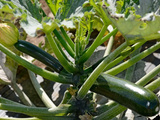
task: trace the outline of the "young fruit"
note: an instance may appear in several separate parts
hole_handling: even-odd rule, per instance
[[[26,41],[21,40],[17,40],[19,41],[15,43],[14,46],[20,51],[27,54],[40,61],[54,70],[54,71],[59,72],[63,69],[63,68],[59,61],[48,53],[36,46]]]

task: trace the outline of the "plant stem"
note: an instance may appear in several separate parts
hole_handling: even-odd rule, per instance
[[[127,46],[127,42],[124,43],[120,46],[114,51],[106,58],[100,63],[97,67],[90,75],[81,87],[78,92],[78,94],[77,98],[79,99],[83,99],[87,93],[88,91],[94,83],[95,81],[104,69],[108,64],[110,62],[120,54],[122,50],[124,50]]]
[[[154,88],[159,88],[160,86],[160,77],[158,78],[149,84],[144,87],[148,89],[150,90],[153,91],[156,89]]]
[[[26,106],[19,103],[12,101],[2,97],[0,97],[0,103],[9,104],[13,105],[13,104],[18,106],[23,105],[21,106]]]
[[[51,0],[45,0],[48,5],[48,6],[50,9],[53,15],[55,16],[57,14],[55,13],[56,9],[54,5],[53,6],[53,1]]]
[[[73,51],[74,49],[74,43],[73,42],[67,34],[63,27],[60,27],[60,29],[63,35],[68,43],[72,49]]]
[[[97,110],[96,114],[97,116],[103,113],[105,112],[103,111],[107,111],[111,109],[115,106],[117,105],[117,103],[113,101],[111,101],[107,102],[107,103],[96,108],[96,112]]]
[[[57,74],[54,73],[38,67],[32,64],[19,56],[11,51],[7,48],[0,44],[0,50],[3,52],[19,64],[32,71],[37,74],[38,74],[43,77],[52,81],[63,83],[69,84],[73,82],[72,81],[71,79],[66,79],[64,76]]]
[[[29,118],[10,118],[4,117],[0,117],[0,120],[41,120],[41,119],[33,117]]]
[[[136,64],[134,64],[134,65],[130,67],[126,70],[125,77],[124,79],[131,81],[132,81],[133,75],[135,70]],[[130,55],[131,58],[138,54],[139,53],[141,48],[137,49],[137,50],[133,52],[134,53]]]
[[[35,75],[32,71],[28,70],[29,75],[32,83],[36,91],[43,102],[46,106],[46,107],[51,108],[55,108],[56,107],[46,93],[40,85],[37,80]]]
[[[79,56],[80,50],[79,52],[80,44],[78,37],[76,37],[75,42],[75,48],[74,46],[75,50],[74,49],[75,53],[75,60],[76,62]]]
[[[74,117],[70,116],[53,116],[51,117],[43,117],[37,118],[33,117],[29,118],[9,118],[3,117],[5,118],[1,117],[0,120],[75,120]]]
[[[110,54],[114,41],[114,37],[112,35],[109,40],[108,44],[105,51],[104,56],[106,56]]]
[[[54,39],[55,41],[58,47],[58,48],[62,54],[66,59],[66,60],[70,61],[69,60],[65,53],[64,52],[64,51],[59,41],[55,38]]]
[[[62,116],[68,113],[70,106],[71,105],[66,104],[68,105],[63,105],[59,107],[52,109],[51,107],[50,109],[42,107],[34,107],[14,105],[12,103],[12,105],[10,104],[0,103],[0,109],[5,110],[6,110],[14,112],[22,113],[30,116],[38,117],[51,116],[62,115]]]
[[[73,59],[75,56],[75,54],[73,50],[70,46],[64,39],[56,29],[53,30],[53,31],[55,35],[62,45],[66,50]]]
[[[54,116],[50,117],[39,117],[43,119],[41,120],[75,120],[75,117],[71,116]]]
[[[11,82],[11,85],[14,90],[18,95],[20,99],[25,105],[30,106],[34,106],[34,105],[30,100],[26,94],[21,90],[15,82]]]
[[[78,71],[78,70],[72,63],[67,60],[66,59],[63,55],[58,48],[58,47],[55,41],[50,33],[46,33],[47,38],[55,54],[59,61],[65,69],[69,72],[73,73]]]
[[[105,36],[103,37],[98,45],[98,46],[102,44],[112,36],[113,36],[117,33],[118,29],[116,27],[115,29]]]
[[[140,42],[138,43],[133,45],[131,49],[133,48],[133,51],[126,53],[128,54],[123,55],[123,54],[117,58],[112,62],[108,64],[109,65],[105,68],[104,72],[105,71],[111,68],[116,65],[124,59],[131,54],[145,43],[146,42]]]
[[[12,83],[8,80],[4,80],[0,78],[0,84],[6,85],[10,85]]]
[[[114,103],[117,105],[115,105],[110,109],[103,113],[98,116],[94,117],[93,120],[109,120],[113,118],[122,112],[127,109],[127,108],[117,103]]]
[[[157,66],[151,71],[144,76],[138,81],[137,80],[136,84],[143,86],[146,84],[159,73],[160,73],[160,64]]]
[[[154,45],[146,50],[137,55],[125,62],[124,62],[117,66],[105,72],[107,74],[115,75],[121,72],[127,68],[138,62],[140,60],[146,57],[147,56],[160,48],[160,42],[158,42],[158,43]]]
[[[79,64],[84,63],[87,59],[88,61],[88,59],[92,54],[99,44],[101,39],[102,39],[103,36],[107,28],[107,27],[108,26],[104,25],[101,30],[100,32],[92,44],[86,52],[82,55],[78,61]]]

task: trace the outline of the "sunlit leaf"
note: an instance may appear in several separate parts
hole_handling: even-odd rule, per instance
[[[35,0],[35,3],[33,3],[29,0],[1,0],[0,3],[0,12],[1,16],[0,19],[3,21],[9,20],[12,21],[16,21],[14,20],[18,18],[20,19],[20,23],[21,27],[25,30],[27,34],[31,36],[35,36],[36,34],[36,29],[38,28],[42,28],[41,24],[39,23],[42,21],[42,17],[45,16],[44,13],[43,13],[39,3],[37,0]]]
[[[151,7],[155,6],[157,9],[155,11],[155,8],[142,9],[141,7],[144,6],[144,3],[142,6],[142,2],[139,4],[140,8],[137,9],[136,6],[134,9],[130,9],[128,12],[127,11],[128,9],[126,8],[122,15],[122,13],[110,12],[111,11],[110,8],[104,8],[106,14],[110,19],[112,22],[118,29],[123,35],[128,42],[131,43],[137,42],[140,40],[151,40],[155,39],[160,38],[160,17],[159,13],[160,9],[156,7],[156,5],[150,5],[151,1],[149,0],[147,0],[145,4]],[[153,11],[148,11],[149,9]],[[126,11],[127,12],[127,16],[126,13]],[[132,6],[133,7],[135,4]],[[151,13],[146,13],[149,12]]]

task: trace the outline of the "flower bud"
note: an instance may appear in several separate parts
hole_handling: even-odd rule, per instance
[[[0,23],[0,43],[5,46],[8,47],[9,47],[15,44],[18,40],[19,36],[19,32],[17,28],[15,28],[17,27],[13,25],[15,24],[7,23]]]

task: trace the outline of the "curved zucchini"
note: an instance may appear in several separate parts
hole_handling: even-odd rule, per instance
[[[15,49],[17,49],[22,52],[27,54],[40,61],[48,66],[55,71],[59,73],[63,68],[63,67],[57,59],[52,56],[48,53],[36,46],[26,41],[22,40],[18,40],[18,42],[13,45],[17,48]]]
[[[97,80],[97,82],[92,86],[91,91],[93,91],[102,95],[106,96],[106,97],[111,99],[128,108],[144,116],[151,116],[155,115],[159,112],[160,106],[159,101],[157,97],[154,93],[147,89],[141,86],[135,84],[126,80],[120,79],[110,75],[102,74]]]

